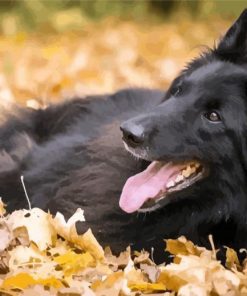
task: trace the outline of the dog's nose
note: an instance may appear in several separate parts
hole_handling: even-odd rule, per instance
[[[123,135],[123,139],[129,146],[134,148],[140,146],[144,143],[144,130],[142,126],[134,124],[135,123],[124,122],[120,127],[121,132],[122,130]]]

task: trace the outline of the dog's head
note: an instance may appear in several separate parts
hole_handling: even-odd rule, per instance
[[[162,103],[149,112],[124,122],[121,127],[124,142],[127,149],[136,156],[151,162],[150,166],[143,172],[127,180],[120,201],[121,208],[128,212],[154,210],[163,206],[168,202],[182,196],[198,196],[206,187],[207,181],[207,194],[220,194],[214,190],[225,182],[224,186],[228,186],[230,182],[244,182],[241,178],[247,168],[247,147],[246,143],[247,121],[247,10],[245,10],[220,41],[217,47],[204,53],[188,65],[172,83]],[[227,180],[227,175],[231,176],[232,180]],[[211,192],[209,189],[211,183]]]

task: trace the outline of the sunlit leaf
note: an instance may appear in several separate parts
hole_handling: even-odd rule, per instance
[[[138,284],[130,284],[129,287],[132,291],[140,291],[148,293],[153,292],[155,292],[160,291],[158,292],[165,291],[167,289],[165,285],[162,283],[142,283]]]
[[[5,289],[10,288],[14,288],[25,289],[25,288],[30,286],[39,284],[42,285],[46,285],[51,287],[58,288],[63,287],[63,286],[62,282],[58,280],[54,277],[47,278],[43,279],[34,279],[30,274],[24,273],[19,273],[19,274],[12,276],[6,278],[3,282],[1,286],[1,288]]]
[[[89,253],[77,254],[73,251],[69,251],[65,254],[61,255],[54,258],[54,261],[60,265],[63,269],[66,275],[74,274],[83,269],[90,266],[94,266],[95,261],[91,254]]]
[[[230,269],[234,267],[239,267],[240,265],[240,264],[237,253],[236,252],[236,251],[231,248],[227,247],[226,250],[226,266]]]

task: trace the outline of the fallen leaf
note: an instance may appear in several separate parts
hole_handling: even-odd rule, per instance
[[[201,251],[199,247],[196,247],[193,243],[182,236],[181,238],[180,236],[177,240],[169,239],[166,240],[166,251],[167,251],[174,255],[179,255],[177,254],[184,255],[200,255]]]
[[[11,214],[10,214],[6,220],[6,223],[8,227],[13,233],[16,238],[23,237],[23,232],[28,234],[28,240],[26,243],[32,242],[36,244],[41,251],[46,249],[47,247],[52,245],[55,241],[56,235],[54,229],[49,220],[50,214],[49,214],[38,208],[34,208],[30,210],[21,210],[15,211]]]
[[[31,244],[29,247],[20,245],[9,251],[10,258],[9,259],[9,267],[11,270],[15,270],[19,268],[22,264],[23,265],[27,266],[28,262],[31,265],[38,262],[43,263],[47,261],[47,257],[46,257],[44,252],[40,252],[38,248]]]
[[[181,287],[178,292],[178,296],[209,296],[208,291],[206,287],[194,284],[188,284]]]
[[[87,267],[90,267],[95,266],[95,261],[93,257],[88,252],[80,254],[76,254],[76,253],[72,251],[68,251],[68,252],[62,255],[55,257],[54,260],[57,263],[63,268],[65,275],[68,275],[75,274],[79,271]]]
[[[240,263],[238,257],[238,256],[235,250],[231,249],[233,248],[226,247],[226,267],[230,269],[233,268],[238,268],[240,267]]]
[[[85,233],[79,236],[76,229],[76,222],[81,221],[81,222],[85,221],[84,215],[84,211],[79,208],[71,218],[66,222],[64,217],[61,213],[57,213],[54,218],[50,217],[50,222],[56,230],[57,234],[61,236],[68,241],[73,243],[79,248],[84,251],[87,251],[93,255],[96,259],[100,259],[104,258],[104,253],[103,249],[99,244],[92,233],[91,228]]]
[[[3,202],[1,196],[0,198],[0,216],[3,216],[6,212],[5,206],[6,206]]]
[[[0,253],[4,251],[9,245],[11,241],[13,238],[13,237],[11,233],[7,227],[7,225],[3,222],[4,223],[0,224]]]
[[[92,284],[91,286],[92,290],[96,292],[100,290],[104,290],[112,288],[116,283],[124,277],[124,273],[122,271],[118,271],[108,276],[103,280],[102,281],[98,280],[93,283]]]
[[[158,267],[154,265],[142,264],[141,263],[140,268],[146,275],[147,275],[149,279],[152,283],[156,282],[158,277],[160,273],[160,271]]]
[[[165,291],[167,289],[165,285],[162,283],[142,283],[138,284],[130,284],[129,287],[132,291],[142,291],[146,293],[148,293],[158,291]]]
[[[27,287],[34,285],[39,285],[37,284],[50,286],[52,287],[57,288],[63,287],[63,283],[54,277],[47,278],[41,279],[34,279],[30,274],[26,273],[20,273],[16,275],[15,275],[5,278],[0,288],[5,289],[11,289],[9,288],[16,289],[24,289]]]

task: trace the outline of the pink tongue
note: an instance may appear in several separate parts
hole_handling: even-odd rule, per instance
[[[129,178],[125,184],[120,198],[119,204],[122,209],[127,213],[131,213],[141,208],[142,205],[149,199],[156,198],[160,192],[166,192],[166,185],[170,180],[174,180],[184,165],[175,165],[171,163],[166,164],[158,161],[154,161],[148,166],[146,170],[136,175]]]

